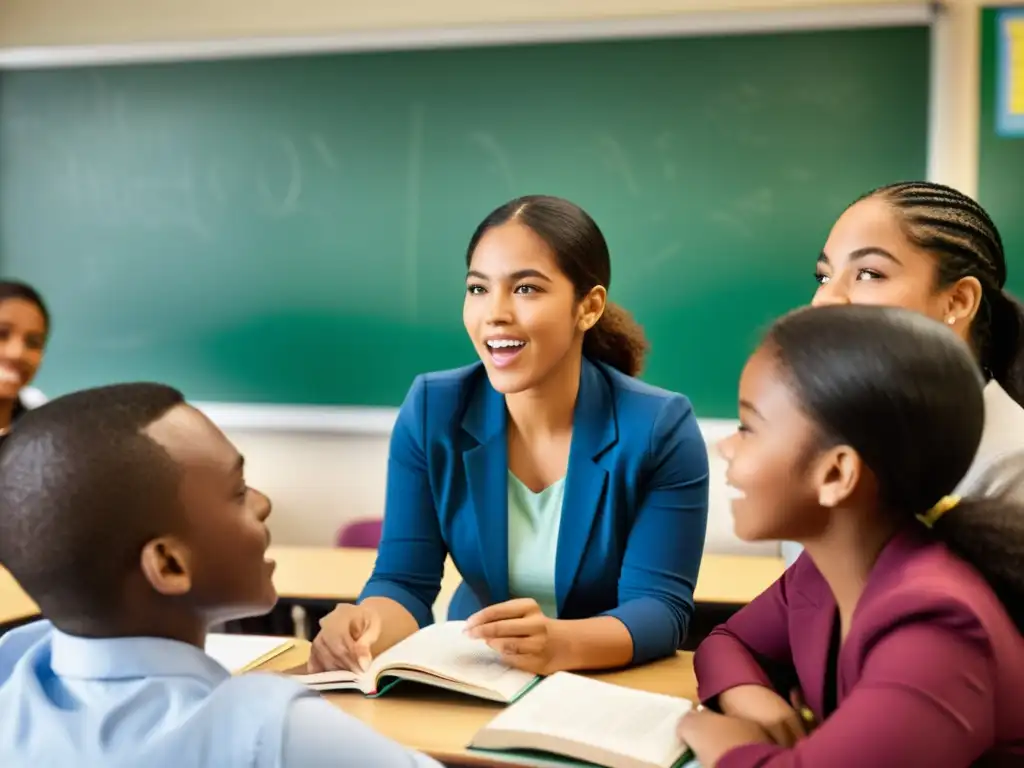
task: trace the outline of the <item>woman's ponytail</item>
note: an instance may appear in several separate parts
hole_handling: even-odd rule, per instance
[[[985,290],[984,299],[988,306],[989,318],[986,347],[981,350],[982,364],[990,374],[1017,403],[1024,407],[1024,306],[1004,290]]]
[[[590,359],[604,363],[630,376],[637,376],[641,371],[649,346],[642,328],[627,310],[609,300],[598,323],[584,334],[583,353]]]

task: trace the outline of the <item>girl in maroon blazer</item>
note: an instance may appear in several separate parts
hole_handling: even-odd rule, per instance
[[[779,320],[747,364],[739,386],[740,431],[718,446],[727,463],[736,535],[746,540],[787,539],[803,543],[804,553],[779,581],[709,636],[697,651],[695,664],[703,710],[684,718],[679,731],[705,768],[859,767],[892,768],[1024,765],[1024,545],[1024,509],[999,496],[975,501],[949,496],[972,463],[984,426],[983,377],[969,347],[945,326],[907,309],[847,305],[802,309]]]

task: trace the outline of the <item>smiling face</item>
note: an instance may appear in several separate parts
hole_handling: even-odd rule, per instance
[[[578,302],[573,284],[559,268],[553,250],[532,230],[514,219],[489,230],[481,237],[470,258],[463,315],[464,325],[486,369],[492,386],[502,394],[512,394],[537,387],[568,366],[577,365],[582,354],[583,333],[596,323],[604,306],[605,291],[599,286]]]
[[[170,411],[146,430],[163,447],[181,469],[179,496],[183,516],[182,535],[155,540],[146,545],[143,554],[143,570],[158,592],[177,595],[213,623],[265,613],[273,607],[277,596],[272,580],[274,564],[265,557],[271,538],[266,524],[272,506],[266,496],[245,484],[243,457],[222,432],[200,412],[190,406],[182,405]]]
[[[41,364],[47,335],[46,320],[38,305],[21,298],[8,298],[0,302],[0,400],[12,400],[16,398],[20,390],[31,382]]]
[[[940,321],[950,322],[965,339],[980,300],[980,286],[971,279],[945,287],[937,286],[936,257],[914,245],[906,236],[891,205],[879,196],[858,201],[846,210],[834,226],[817,264],[816,279],[819,285],[812,301],[814,305],[837,304],[868,304],[901,307],[914,310]]]
[[[819,433],[815,425],[801,410],[775,360],[768,350],[761,348],[751,357],[744,369],[740,384],[740,429],[719,443],[718,449],[728,466],[726,477],[730,493],[736,536],[746,541],[769,540],[789,540],[800,541],[817,533],[827,524],[827,514],[821,503],[823,486],[828,480],[828,462],[835,458],[821,449]]]

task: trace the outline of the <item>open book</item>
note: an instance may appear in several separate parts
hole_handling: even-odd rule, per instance
[[[413,681],[503,703],[515,701],[539,679],[536,675],[511,668],[502,661],[499,653],[493,650],[483,641],[469,638],[462,632],[466,622],[452,621],[428,626],[395,645],[373,660],[368,670],[363,673],[336,671],[294,676],[298,680],[314,690],[329,691],[356,689],[368,696],[377,696],[399,680]]]
[[[476,750],[537,755],[536,764],[544,765],[543,754],[561,757],[560,764],[565,765],[565,758],[608,768],[672,768],[686,764],[691,752],[676,734],[679,721],[693,706],[688,700],[631,689],[560,671],[543,680],[526,696],[503,711],[473,737],[469,747]]]

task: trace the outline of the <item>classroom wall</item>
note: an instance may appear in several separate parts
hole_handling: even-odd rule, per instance
[[[691,12],[760,10],[893,5],[892,0],[524,0],[512,3],[492,0],[266,0],[36,0],[4,0],[0,5],[0,46],[55,45],[245,37],[267,37],[297,35],[321,35],[358,30],[389,29],[659,16]],[[904,0],[903,4],[927,5],[927,0]]]
[[[525,0],[515,3],[475,0],[289,0],[18,0],[0,1],[0,50],[43,45],[67,46],[154,41],[190,41],[227,38],[333,34],[353,31],[502,23],[644,17],[692,12],[861,7],[893,5],[883,0]],[[250,481],[277,500],[271,528],[278,543],[329,544],[343,521],[382,513],[388,437],[231,429],[230,435],[247,455]],[[977,150],[978,14],[979,0],[949,0],[936,28],[933,63],[930,176],[974,195],[977,188]],[[722,489],[723,466],[713,457],[710,548],[719,551],[766,551],[740,544],[731,534],[731,521]],[[706,424],[713,442],[723,425]]]

